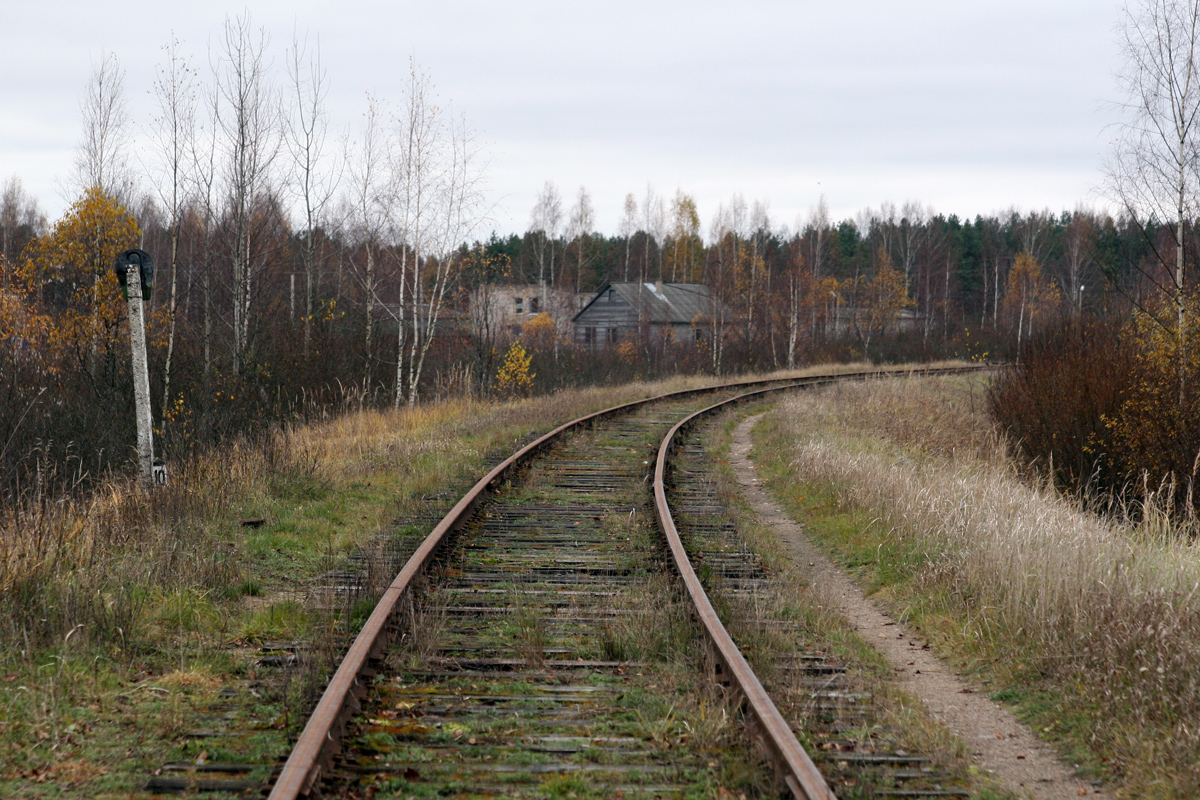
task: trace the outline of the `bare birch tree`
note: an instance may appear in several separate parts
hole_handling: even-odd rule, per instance
[[[760,273],[764,273],[763,253],[766,239],[770,234],[771,223],[768,204],[755,199],[748,218],[747,237],[750,246],[746,268],[747,305],[746,324],[744,339],[748,342],[752,339],[756,310],[760,302],[759,291]]]
[[[267,57],[268,36],[264,28],[254,32],[248,12],[242,16],[226,18],[221,44],[218,85],[223,102],[219,119],[226,161],[226,188],[232,239],[231,245],[233,290],[233,372],[240,375],[250,342],[250,325],[255,273],[254,207],[268,179],[270,169],[279,147],[279,105],[277,93],[270,81]]]
[[[554,249],[562,219],[561,198],[553,181],[546,181],[532,211],[530,231],[537,237],[536,245],[539,271],[538,279],[541,295],[541,307],[548,307],[547,263],[546,259],[547,249],[549,253],[549,285],[554,285]]]
[[[218,86],[212,85],[201,90],[205,113],[198,116],[190,148],[190,191],[200,229],[200,264],[198,269],[195,264],[189,274],[194,275],[198,271],[201,284],[202,304],[202,321],[201,332],[203,359],[203,376],[206,383],[211,375],[213,360],[213,264],[217,206],[218,172],[218,140],[220,93]]]
[[[400,256],[396,385],[395,404],[416,404],[425,360],[437,329],[443,304],[461,266],[457,248],[478,222],[481,207],[483,172],[482,157],[473,135],[461,119],[453,119],[433,102],[433,87],[428,76],[410,60],[410,72],[401,109],[395,119],[396,136],[391,151],[393,225]]]
[[[164,48],[165,62],[156,66],[154,93],[158,103],[158,113],[154,121],[153,136],[157,158],[154,183],[161,202],[167,213],[169,230],[169,253],[167,265],[170,275],[169,295],[167,305],[169,320],[167,351],[164,365],[162,410],[170,406],[171,374],[176,338],[178,302],[178,262],[181,224],[188,190],[190,154],[194,151],[197,95],[197,72],[186,57],[180,53],[180,40],[173,38]]]
[[[919,254],[928,234],[928,223],[933,215],[933,210],[924,208],[918,201],[908,201],[902,206],[897,233],[898,254],[901,270],[905,277],[906,290],[912,293],[914,285],[913,275]],[[892,252],[886,241],[884,245],[886,252]]]
[[[386,222],[386,202],[388,158],[387,142],[380,127],[378,102],[368,94],[368,103],[360,140],[354,145],[348,143],[346,161],[350,184],[353,224],[363,251],[364,267],[365,328],[364,335],[365,360],[363,380],[365,389],[370,392],[373,381],[375,309],[377,297],[376,260]]]
[[[91,188],[98,188],[125,204],[131,199],[133,182],[128,163],[129,123],[127,102],[124,91],[124,73],[114,53],[103,53],[99,63],[94,65],[81,104],[83,137],[77,150],[75,162],[75,190],[80,193]]]
[[[416,402],[413,354],[421,348],[420,313],[418,309],[423,293],[421,268],[430,229],[440,138],[439,110],[432,102],[429,78],[410,60],[409,79],[402,106],[395,120],[395,145],[392,149],[394,185],[393,207],[395,235],[400,251],[397,315],[398,326],[395,405],[399,407],[406,397],[411,405]]]
[[[809,270],[814,291],[822,284],[829,244],[829,234],[831,225],[828,207],[824,196],[822,194],[816,206],[812,208],[804,225],[807,248],[804,259]],[[819,302],[812,302],[812,333],[815,338],[817,333]],[[833,321],[835,332],[837,323],[836,317]]]
[[[648,184],[642,206],[642,217],[641,221],[642,229],[645,235],[643,260],[639,278],[639,283],[645,283],[649,280],[650,258],[650,247],[652,240],[661,247],[661,240],[659,232],[663,227],[664,208],[661,197],[657,195],[652,186]]]
[[[575,293],[580,294],[582,286],[581,281],[586,261],[585,250],[588,238],[592,232],[595,222],[595,215],[590,196],[585,187],[581,186],[578,193],[575,204],[570,211],[569,228],[569,236],[574,240],[576,248]]]
[[[303,358],[310,356],[316,282],[317,228],[323,221],[325,210],[335,191],[337,182],[336,170],[325,163],[325,144],[328,128],[328,117],[324,102],[328,91],[328,78],[321,61],[319,39],[310,57],[307,42],[294,37],[287,61],[292,106],[287,129],[287,144],[292,160],[292,183],[303,214],[303,229],[300,253],[305,279],[305,300],[303,320]]]
[[[709,319],[711,326],[710,357],[713,373],[721,375],[729,306],[724,302],[732,288],[737,259],[738,239],[734,229],[736,217],[732,209],[721,203],[716,210],[710,228],[712,241],[708,249],[707,282],[710,288]]]
[[[787,356],[786,361],[788,370],[796,369],[796,353],[800,327],[800,316],[803,300],[803,277],[804,257],[800,246],[800,238],[798,234],[795,245],[792,249],[792,263],[787,276],[788,322]]]
[[[75,170],[76,191],[81,193],[95,188],[116,199],[120,203],[128,205],[133,193],[133,184],[127,160],[127,149],[129,140],[127,103],[124,93],[124,73],[113,53],[103,53],[99,63],[94,65],[81,105],[83,136],[76,153]],[[94,261],[90,266],[93,277],[91,296],[91,340],[89,348],[89,369],[95,369],[100,335],[99,307],[101,278],[110,265],[99,262],[102,247],[90,247]],[[99,238],[99,230],[94,235]]]
[[[1178,349],[1180,396],[1183,400],[1187,343],[1187,314],[1185,304],[1185,228],[1196,215],[1197,188],[1198,126],[1200,122],[1200,65],[1197,58],[1200,45],[1200,0],[1145,0],[1135,7],[1125,7],[1119,35],[1125,63],[1119,77],[1127,94],[1124,105],[1127,115],[1106,170],[1108,189],[1140,226],[1151,220],[1174,226],[1174,253],[1155,252],[1170,278],[1162,288],[1175,308],[1175,336]]]
[[[637,203],[633,193],[627,193],[624,201],[623,214],[620,223],[619,233],[623,239],[625,252],[624,257],[622,281],[628,283],[629,277],[630,250],[632,238],[637,230],[637,216],[638,212]]]
[[[440,157],[433,185],[435,189],[425,243],[425,275],[414,274],[414,283],[421,279],[428,287],[422,296],[423,302],[415,306],[412,349],[410,355],[408,403],[417,403],[419,383],[448,292],[456,283],[463,266],[459,246],[475,229],[482,219],[484,168],[483,157],[474,135],[462,117],[436,125],[441,140],[435,148]],[[414,258],[414,271],[419,262]]]

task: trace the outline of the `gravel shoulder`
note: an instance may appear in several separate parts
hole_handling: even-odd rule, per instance
[[[1106,789],[1082,780],[1007,709],[988,699],[985,690],[958,675],[932,653],[927,642],[876,606],[845,574],[812,544],[801,525],[789,518],[767,493],[750,458],[752,427],[761,414],[742,421],[734,430],[729,459],[743,493],[754,512],[776,531],[815,592],[848,619],[860,635],[891,661],[898,687],[919,699],[936,719],[962,738],[968,744],[974,764],[989,771],[1012,792],[1038,800],[1073,797],[1113,797]]]

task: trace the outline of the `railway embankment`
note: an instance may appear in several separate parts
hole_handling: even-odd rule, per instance
[[[336,417],[275,432],[259,441],[237,441],[172,466],[172,483],[148,497],[118,477],[87,497],[31,497],[27,505],[4,511],[0,585],[0,687],[4,701],[0,724],[0,792],[38,797],[137,797],[162,792],[261,787],[296,734],[330,668],[373,604],[373,594],[458,495],[500,455],[561,421],[618,402],[704,383],[702,378],[573,392],[507,403],[455,400],[393,411],[351,410]]]

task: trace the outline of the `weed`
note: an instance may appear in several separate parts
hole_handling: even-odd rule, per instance
[[[529,600],[519,583],[510,589],[508,608],[508,614],[504,628],[511,640],[518,656],[524,660],[529,667],[535,669],[541,667],[545,660],[545,649],[547,645],[547,638],[544,626],[544,618],[545,610]]]
[[[259,609],[243,624],[238,633],[238,638],[245,641],[258,642],[269,640],[291,640],[302,639],[310,627],[311,619],[305,607],[295,600],[282,600]]]

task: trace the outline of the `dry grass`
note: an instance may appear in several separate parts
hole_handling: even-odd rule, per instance
[[[735,637],[741,646],[749,646],[755,671],[768,687],[773,685],[810,719],[818,718],[817,697],[806,689],[790,686],[790,674],[779,669],[795,657],[797,648],[829,653],[850,668],[844,677],[850,682],[841,690],[869,695],[870,723],[857,730],[849,729],[842,734],[864,745],[886,742],[927,757],[933,766],[966,777],[969,764],[965,743],[931,716],[919,701],[896,688],[891,665],[874,647],[864,641],[838,609],[842,602],[827,587],[813,586],[803,576],[779,534],[750,508],[727,461],[733,430],[747,411],[726,412],[722,424],[713,427],[709,447],[716,459],[712,475],[732,519],[736,522],[739,537],[748,544],[772,578],[770,590],[741,599],[724,598]],[[895,399],[876,395],[870,400],[897,437],[914,443],[916,430],[938,430],[925,419],[907,423],[896,416]],[[961,448],[962,439],[927,437],[925,446],[934,446],[937,438],[947,447]],[[798,643],[795,630],[780,626],[780,622],[796,623],[804,633],[804,641]],[[980,791],[989,784],[977,776],[973,782]]]
[[[487,453],[512,451],[518,441],[587,412],[662,392],[727,382],[697,377],[568,392],[513,402],[451,400],[395,410],[354,410],[307,426],[277,430],[258,439],[233,441],[184,463],[171,463],[171,484],[147,497],[132,481],[115,477],[92,493],[58,497],[35,491],[14,507],[0,508],[0,671],[10,683],[0,685],[0,794],[23,788],[22,778],[70,756],[107,766],[108,774],[95,780],[121,795],[146,779],[138,760],[113,753],[145,752],[144,760],[163,762],[188,755],[155,733],[164,725],[177,725],[176,712],[163,716],[149,700],[135,712],[92,699],[117,695],[158,675],[204,669],[226,683],[267,678],[255,669],[257,653],[245,643],[270,638],[306,640],[299,671],[287,671],[267,697],[284,719],[276,740],[260,744],[268,761],[286,744],[287,729],[370,600],[366,595],[340,600],[318,590],[320,575],[342,566],[351,551],[372,553],[365,582],[375,587],[388,578],[379,532],[392,530],[394,518],[429,508],[425,497],[464,485],[480,471]],[[110,732],[83,745],[67,731],[80,720]],[[243,518],[264,518],[261,528],[242,527]],[[48,476],[38,485],[58,484]]]
[[[150,586],[170,590],[192,588],[219,595],[238,595],[252,577],[254,553],[246,553],[238,516],[265,516],[272,522],[331,493],[357,486],[391,492],[385,503],[357,500],[354,522],[334,525],[305,547],[342,552],[363,544],[394,515],[397,502],[452,485],[481,463],[485,452],[510,448],[513,440],[598,408],[663,392],[715,383],[711,378],[683,378],[602,389],[564,391],[547,397],[504,403],[455,400],[413,408],[356,411],[308,426],[284,430],[255,441],[237,441],[172,468],[172,483],[148,497],[131,480],[115,478],[91,495],[52,497],[34,493],[19,505],[0,510],[0,642],[31,652],[60,645],[69,634],[72,641],[125,646],[141,624]]]
[[[1082,721],[1063,735],[1088,748],[1140,796],[1193,797],[1200,794],[1200,635],[1200,556],[1191,540],[1172,535],[1163,514],[1149,514],[1139,527],[1099,519],[1044,487],[1025,483],[1005,458],[1002,444],[982,417],[981,393],[968,382],[919,380],[841,387],[783,402],[768,422],[773,433],[789,442],[790,476],[803,486],[833,494],[841,508],[855,510],[872,522],[873,534],[881,573],[907,564],[913,577],[907,586],[891,587],[931,623],[941,614],[958,650],[995,661],[991,671],[1010,686],[1047,691],[1054,709]]]

